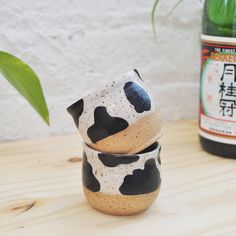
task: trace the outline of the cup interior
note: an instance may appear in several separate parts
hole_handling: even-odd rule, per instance
[[[158,142],[156,142],[152,144],[143,150],[137,153],[139,154],[143,154],[149,152],[151,152],[158,148],[158,146],[160,146]]]

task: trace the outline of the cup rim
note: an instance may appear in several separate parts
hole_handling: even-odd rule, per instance
[[[87,149],[96,154],[101,153],[105,154],[109,154],[109,156],[119,157],[120,156],[129,158],[130,157],[135,155],[142,156],[149,154],[153,154],[154,153],[159,149],[161,148],[161,146],[159,142],[157,141],[153,143],[152,144],[141,151],[137,153],[129,153],[125,154],[121,153],[116,153],[102,152],[92,148],[87,144],[84,142],[82,143],[83,147],[83,150]]]

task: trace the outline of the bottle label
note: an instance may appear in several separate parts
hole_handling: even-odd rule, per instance
[[[211,140],[223,143],[236,144],[236,38],[215,37],[213,36],[201,35],[202,45],[202,56],[201,71],[200,94],[200,106],[199,119],[200,135]]]

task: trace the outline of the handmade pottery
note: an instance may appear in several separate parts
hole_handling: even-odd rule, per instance
[[[160,110],[155,98],[140,76],[137,70],[133,70],[116,80],[108,84],[102,89],[89,94],[85,97],[72,104],[67,110],[72,116],[76,125],[86,144],[99,151],[111,153],[136,153],[144,149],[156,141],[161,135],[161,125]]]
[[[161,161],[160,160],[160,145],[156,142],[138,154],[112,154],[99,152],[91,148],[84,143],[83,145],[84,151],[82,172],[84,192],[88,201],[93,207],[102,212],[115,215],[131,215],[139,213],[147,209],[155,200],[160,190],[161,181],[160,170]]]

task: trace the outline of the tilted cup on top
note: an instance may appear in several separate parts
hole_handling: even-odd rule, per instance
[[[84,151],[82,170],[82,175],[84,192],[87,199],[91,206],[92,206],[98,210],[108,214],[119,215],[130,215],[137,214],[147,209],[156,199],[160,190],[161,182],[161,177],[160,168],[161,164],[160,155],[160,145],[156,142],[138,154],[113,154],[100,152],[91,148],[84,143],[83,147]]]
[[[136,153],[144,149],[156,141],[161,135],[161,125],[160,110],[153,95],[150,90],[140,77],[140,76],[137,70],[132,70],[116,80],[108,84],[102,89],[89,94],[76,102],[66,109],[72,116],[76,125],[86,144],[97,150],[112,153]]]

